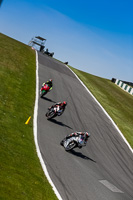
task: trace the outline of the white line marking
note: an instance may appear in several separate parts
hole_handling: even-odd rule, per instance
[[[115,186],[106,180],[100,180],[102,181],[98,181],[101,183],[113,192],[121,193],[125,193],[120,190]]]
[[[38,69],[38,54],[36,50],[36,96],[35,103],[34,112],[33,127],[34,133],[34,137],[36,148],[37,154],[40,160],[40,162],[42,166],[44,172],[48,180],[52,187],[52,188],[56,195],[59,200],[63,200],[60,195],[51,179],[49,175],[45,164],[41,155],[37,139],[37,123],[38,107],[38,90],[39,84]]]
[[[132,148],[124,136],[115,123],[109,115],[102,106],[93,95],[89,90],[79,78],[67,65],[65,65],[76,77],[85,88],[97,103],[101,108],[103,111],[107,116],[110,120],[119,133],[123,139],[124,141],[127,145],[133,154],[133,149]]]

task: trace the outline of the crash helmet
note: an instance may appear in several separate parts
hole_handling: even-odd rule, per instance
[[[65,102],[64,100],[61,105],[61,106],[65,107],[67,104],[66,100]]]
[[[52,83],[52,79],[48,79],[50,80],[48,81]]]
[[[87,141],[90,136],[90,133],[86,132],[85,131],[84,137],[85,135],[85,141]]]
[[[67,102],[65,101],[63,101],[63,105],[66,106],[67,104]]]

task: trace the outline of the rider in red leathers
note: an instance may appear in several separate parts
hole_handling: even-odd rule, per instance
[[[43,88],[46,83],[50,88],[50,90],[52,90],[53,82],[52,84],[52,79],[47,80],[49,81],[43,83],[42,86]]]

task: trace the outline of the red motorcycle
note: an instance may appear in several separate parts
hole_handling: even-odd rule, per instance
[[[50,88],[46,83],[40,90],[40,97],[42,97],[47,94],[50,90]]]

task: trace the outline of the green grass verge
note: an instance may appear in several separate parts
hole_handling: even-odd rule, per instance
[[[33,134],[33,116],[35,97],[35,72],[36,68],[35,53],[30,47],[8,37],[0,33],[0,189],[1,187],[0,198],[2,200],[13,200],[17,199],[28,200],[52,200],[57,199],[43,172],[38,158],[36,153]],[[29,124],[25,126],[25,121],[27,120],[30,115],[31,119]]]
[[[116,85],[109,80],[107,79],[101,78],[87,73],[76,69],[70,66],[69,66],[77,75],[83,82],[95,97],[104,108],[116,124],[123,134],[133,149],[133,96],[124,91]]]

